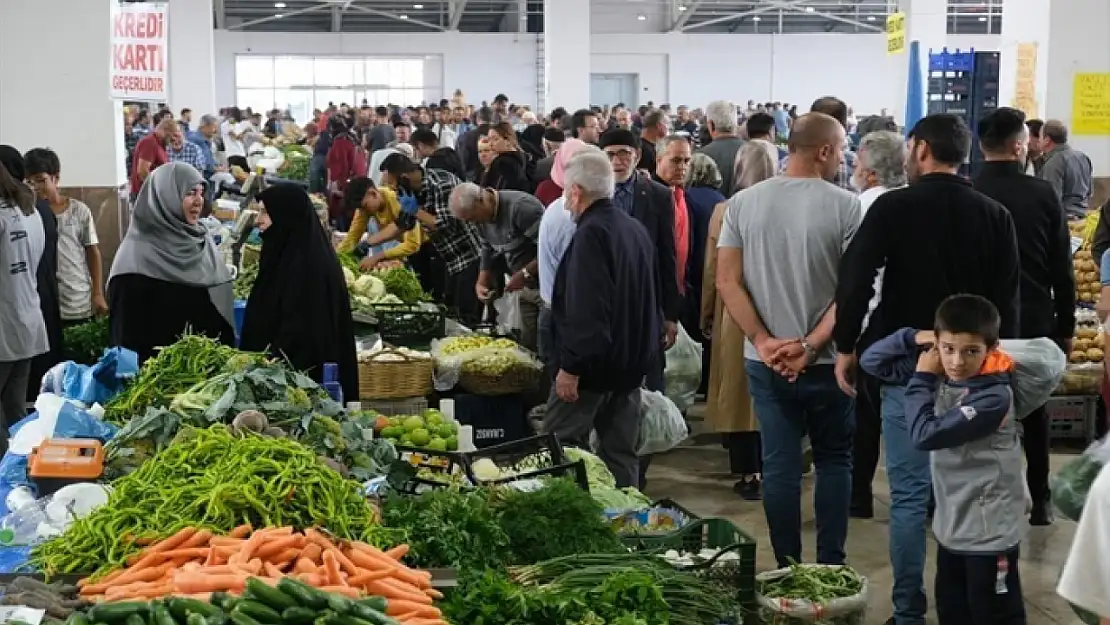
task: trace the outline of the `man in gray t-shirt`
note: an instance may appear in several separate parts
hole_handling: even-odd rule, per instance
[[[859,198],[831,183],[839,169],[846,138],[843,127],[832,117],[814,112],[797,119],[790,137],[790,159],[785,173],[742,191],[729,201],[718,245],[717,287],[729,313],[745,334],[745,367],[763,444],[763,494],[771,542],[780,567],[801,559],[801,518],[802,436],[809,434],[821,489],[817,492],[817,562],[828,564],[843,564],[850,498],[854,413],[852,400],[840,391],[835,378],[831,334],[835,319],[833,307],[840,257],[860,224]]]

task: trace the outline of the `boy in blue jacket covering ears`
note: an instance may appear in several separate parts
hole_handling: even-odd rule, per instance
[[[1014,418],[1011,385],[1012,359],[998,349],[1000,314],[993,304],[982,296],[961,294],[945,299],[935,313],[934,332],[905,328],[872,345],[861,357],[860,367],[887,383],[905,384],[906,415],[915,447],[930,451],[933,485],[936,501],[933,530],[938,545],[935,584],[936,609],[939,625],[1025,625],[1026,619],[1018,569],[1019,545],[1027,530],[1025,484],[1018,427]]]

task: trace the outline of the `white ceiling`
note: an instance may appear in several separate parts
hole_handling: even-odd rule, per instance
[[[465,32],[542,32],[543,0],[215,0],[215,27],[248,30],[313,32],[431,32],[456,29]],[[591,0],[591,21],[596,32],[734,32],[738,33],[813,32],[868,32],[881,30],[885,16],[896,10],[897,0]],[[1000,32],[1002,0],[949,0],[949,32],[968,34]]]

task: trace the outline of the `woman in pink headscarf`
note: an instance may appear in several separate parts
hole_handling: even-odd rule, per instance
[[[586,144],[579,139],[568,138],[559,148],[555,155],[552,166],[550,179],[542,181],[538,186],[534,195],[546,207],[562,196],[563,192],[564,175],[565,169],[572,156]]]

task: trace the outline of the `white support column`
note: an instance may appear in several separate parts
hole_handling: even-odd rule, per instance
[[[110,98],[111,37],[113,0],[3,0],[0,4],[0,57],[9,61],[0,64],[0,138],[23,152],[35,147],[50,147],[58,153],[62,166],[62,185],[67,188],[117,187],[127,181],[123,137],[122,106]],[[49,111],[66,110],[79,100],[82,112],[80,123],[37,123]],[[43,32],[50,32],[64,46],[42,46]]]
[[[548,109],[563,106],[570,112],[590,105],[590,21],[591,9],[589,0],[544,0],[544,24],[546,93],[545,102]]]
[[[928,55],[930,51],[938,52],[946,46],[947,32],[947,0],[898,0],[899,10],[906,15],[906,32],[907,52],[887,57],[895,65],[891,75],[896,78],[891,99],[896,104],[892,112],[894,119],[900,122],[905,118],[907,90],[909,75],[909,43],[915,41],[920,42],[920,55],[923,91],[927,88]]]
[[[176,115],[183,107],[193,110],[194,125],[201,115],[217,112],[214,61],[214,30],[212,26],[213,0],[174,0],[168,3],[169,67],[169,105]]]
[[[1048,57],[1050,2],[1043,0],[1007,0],[1002,4],[1001,61],[1000,92],[999,105],[1022,109],[1029,118],[1040,118],[1044,115],[1048,74]],[[1024,67],[1032,59],[1032,68]],[[1019,90],[1019,71],[1021,75],[1021,84]]]
[[[1110,45],[1106,45],[1106,27],[1110,22],[1110,3],[1105,0],[1072,0],[1068,2],[1055,1],[1051,4],[1049,23],[1045,118],[1063,120],[1070,130],[1069,144],[1090,156],[1096,178],[1110,177],[1110,112]],[[1076,77],[1080,74],[1087,75],[1096,74],[1093,82],[1086,83],[1083,89],[1077,89]],[[1084,113],[1084,117],[1077,119],[1076,112]],[[1077,106],[1076,96],[1084,98]],[[1100,183],[1110,187],[1110,181]],[[1096,179],[1096,190],[1101,186]],[[1102,124],[1095,122],[1101,118]]]

